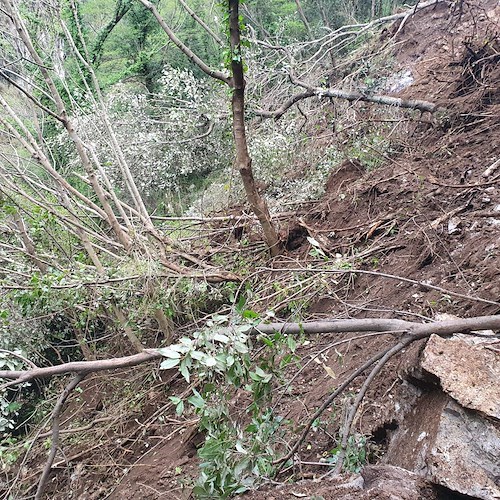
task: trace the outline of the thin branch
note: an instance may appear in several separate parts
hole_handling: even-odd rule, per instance
[[[281,464],[277,472],[281,470],[289,459],[292,458],[295,453],[306,438],[313,424],[332,403],[338,395],[342,393],[353,381],[372,365],[379,360],[387,353],[385,349],[374,356],[358,368],[325,400],[323,404],[313,415],[306,424],[300,436],[295,443],[290,449],[287,454],[276,461],[276,465]]]
[[[497,306],[500,306],[500,302],[490,300],[463,294],[446,289],[441,287],[429,284],[425,282],[381,272],[356,269],[351,269],[347,270],[341,269],[320,269],[298,268],[287,268],[286,271],[294,271],[308,273],[343,274],[363,274],[375,276],[406,282],[420,287],[438,291],[447,295],[467,300],[479,302]],[[268,268],[266,267],[261,270],[277,271],[277,268]]]
[[[192,18],[210,35],[219,46],[224,46],[224,41],[199,17],[189,6],[184,0],[178,0],[179,2]]]
[[[98,418],[83,426],[70,428],[61,429],[58,434],[75,434],[80,432],[84,432],[91,429],[93,427],[98,423],[105,422],[112,420],[116,420],[116,416],[110,416],[106,417]],[[34,438],[30,438],[34,441],[48,437],[51,437],[52,431],[47,432],[36,435]]]
[[[298,102],[304,99],[312,97],[316,95],[313,90],[308,90],[308,91],[297,94],[288,100],[279,108],[273,111],[259,110],[254,111],[255,115],[265,118],[273,118],[276,120],[280,119],[286,112],[288,109]]]
[[[315,360],[324,353],[329,351],[333,348],[343,344],[355,342],[362,339],[377,336],[400,333],[404,333],[404,330],[394,330],[390,331],[374,332],[347,338],[330,344],[313,355],[304,363],[303,363],[298,371],[296,371],[292,377],[281,390],[281,394],[274,403],[273,409],[275,409],[282,398],[286,393],[288,389],[303,371]]]
[[[193,141],[201,139],[206,137],[210,135],[212,132],[214,128],[214,122],[210,121],[209,124],[207,131],[197,136],[192,137],[188,139],[177,141],[178,144],[183,144],[190,143]]]
[[[230,85],[231,82],[231,78],[221,72],[211,68],[186,45],[179,39],[157,10],[156,6],[147,0],[138,0],[141,4],[153,14],[164,31],[172,42],[195,64],[206,74],[227,84]]]
[[[364,382],[356,397],[355,401],[352,405],[345,423],[342,430],[342,438],[340,451],[337,457],[337,462],[334,471],[335,474],[340,474],[346,454],[347,445],[353,421],[361,403],[363,400],[370,385],[386,364],[393,356],[400,352],[415,339],[407,339],[400,342],[388,350],[387,350],[385,354],[376,364]]]
[[[37,365],[25,357],[15,352],[4,349],[0,349],[0,353],[3,353],[19,359],[25,363],[33,369],[38,369]]]
[[[54,408],[52,416],[53,421],[50,453],[41,476],[35,496],[35,500],[39,500],[42,498],[45,487],[50,474],[53,463],[56,455],[59,439],[59,431],[60,415],[64,404],[67,398],[71,393],[79,384],[83,380],[85,376],[84,374],[76,374],[74,377],[66,387],[58,399]]]
[[[16,88],[35,104],[39,108],[46,113],[51,116],[58,121],[62,123],[63,121],[59,115],[41,103],[32,93],[28,92],[26,88],[16,82],[15,79],[9,77],[6,73],[11,71],[5,68],[2,68],[3,73],[2,75],[10,84]]]
[[[292,457],[306,438],[314,422],[351,383],[366,370],[374,364],[379,362],[365,381],[349,414],[343,434],[342,449],[345,449],[347,437],[355,414],[371,382],[390,358],[415,341],[428,337],[433,334],[444,336],[462,332],[469,332],[473,330],[500,329],[500,316],[485,316],[481,317],[452,320],[427,324],[413,323],[399,342],[395,345],[378,353],[352,373],[325,401],[322,405],[307,422],[300,436],[285,456],[275,462],[280,465],[278,472],[283,468],[285,463]],[[342,320],[355,323],[362,320]],[[308,331],[307,327],[312,325],[311,323],[304,328],[304,332]],[[301,324],[293,324],[296,329]],[[343,460],[343,455],[341,454],[339,460]],[[390,322],[400,320],[386,320]],[[360,325],[367,327],[366,323]]]

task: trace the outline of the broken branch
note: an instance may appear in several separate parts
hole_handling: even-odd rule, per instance
[[[71,380],[59,397],[52,413],[53,422],[51,438],[51,449],[41,477],[38,486],[35,496],[35,500],[39,500],[42,498],[46,483],[47,483],[57,451],[58,446],[60,429],[59,426],[62,408],[67,398],[78,385],[84,379],[85,375],[79,373]]]
[[[357,91],[350,91],[339,89],[314,87],[290,75],[290,78],[293,83],[306,89],[311,93],[319,97],[327,97],[345,99],[351,102],[356,101],[372,102],[372,103],[397,107],[415,109],[424,112],[428,112],[432,113],[436,111],[438,107],[436,104],[427,101],[411,99],[405,99],[383,95],[373,95],[367,94]]]

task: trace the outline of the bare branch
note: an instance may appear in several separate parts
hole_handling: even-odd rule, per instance
[[[277,331],[286,334],[297,335],[303,333],[307,334],[328,333],[353,332],[372,331],[390,332],[394,330],[400,331],[402,330],[407,331],[417,323],[395,319],[377,319],[367,318],[365,319],[337,319],[325,321],[315,321],[299,323],[278,323],[260,324],[254,328],[256,332],[267,334],[271,334]],[[500,327],[500,315],[497,320]]]
[[[338,395],[342,393],[351,383],[367,369],[386,355],[387,350],[385,349],[377,354],[367,361],[356,370],[328,397],[321,406],[311,417],[306,424],[300,436],[295,443],[290,449],[287,454],[276,461],[276,464],[281,464],[278,472],[295,453],[306,438],[315,420],[320,417],[325,410],[331,405]]]
[[[42,104],[39,100],[35,98],[33,94],[27,91],[26,88],[16,82],[15,79],[9,77],[7,73],[11,71],[6,68],[1,68],[2,76],[12,85],[25,95],[29,99],[39,108],[46,113],[51,116],[55,119],[62,123],[62,119],[59,115]]]
[[[346,454],[347,445],[353,421],[358,410],[370,385],[386,364],[392,357],[402,351],[408,344],[408,342],[402,341],[386,351],[385,355],[378,361],[364,382],[357,395],[355,400],[352,405],[348,415],[344,426],[342,430],[342,438],[340,452],[337,458],[337,462],[335,466],[334,473],[340,474]]]
[[[382,277],[409,283],[427,289],[435,290],[448,295],[462,299],[484,303],[497,306],[500,306],[500,302],[481,298],[460,293],[421,281],[381,272],[358,269],[321,269],[299,268],[287,268],[286,271],[294,271],[308,273],[342,274],[363,274]],[[263,267],[262,270],[277,271],[276,268]]]
[[[179,2],[192,18],[212,37],[219,46],[224,46],[224,41],[199,17],[189,6],[184,0],[178,0]]]
[[[257,110],[253,113],[256,115],[265,118],[273,118],[276,120],[280,119],[286,112],[288,109],[298,102],[304,99],[312,97],[316,95],[313,90],[308,90],[308,91],[301,93],[295,95],[285,102],[281,107],[274,111]]]
[[[373,95],[367,94],[357,91],[348,91],[339,89],[314,87],[292,76],[290,76],[292,82],[306,89],[314,95],[321,97],[327,97],[345,99],[351,102],[356,101],[372,102],[372,103],[419,110],[423,112],[427,112],[434,113],[439,107],[434,103],[422,100],[404,99],[390,96],[380,95]]]
[[[60,415],[64,404],[67,398],[83,379],[86,376],[82,374],[77,374],[66,387],[58,399],[53,411],[52,417],[53,421],[51,440],[51,447],[48,458],[38,485],[37,491],[35,495],[35,500],[39,500],[42,498],[46,483],[47,483],[56,454],[59,440],[59,434],[60,430],[59,426],[60,422]]]
[[[449,335],[456,333],[491,329],[500,331],[500,315],[493,315],[461,319],[457,319],[424,324],[394,319],[335,319],[330,321],[295,323],[281,323],[261,324],[249,331],[254,334],[265,333],[270,334],[278,331],[291,334],[307,333],[305,334],[356,332],[361,331],[406,332],[412,341],[432,335]],[[12,380],[2,387],[15,385],[35,379],[46,378],[69,373],[80,373],[85,374],[93,372],[129,367],[158,359],[162,357],[156,350],[146,349],[141,353],[126,357],[92,361],[71,362],[49,367],[18,371],[5,370],[0,372],[0,378]],[[382,353],[372,364],[382,357],[386,353]]]
[[[160,14],[154,4],[153,4],[147,0],[138,0],[141,4],[153,14],[164,31],[172,42],[195,64],[206,74],[227,84],[230,85],[231,80],[228,76],[221,72],[211,68],[177,37],[173,31]]]
[[[4,349],[0,349],[0,353],[3,353],[13,357],[15,357],[19,359],[25,363],[33,369],[37,369],[38,367],[33,362],[26,358],[22,355],[18,353]]]
[[[53,366],[22,371],[10,371],[8,370],[0,371],[0,378],[9,379],[13,381],[5,384],[0,388],[21,384],[30,380],[48,378],[58,375],[62,375],[70,373],[78,373],[85,374],[107,370],[111,370],[135,366],[140,364],[158,359],[162,357],[156,350],[144,350],[143,352],[133,355],[124,357],[93,361],[87,361],[71,362]]]
[[[207,131],[197,136],[191,137],[191,138],[178,141],[179,144],[183,144],[187,143],[207,137],[211,134],[213,130],[215,125],[213,121],[210,121],[209,124]]]

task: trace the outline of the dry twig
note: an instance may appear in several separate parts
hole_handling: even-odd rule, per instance
[[[45,487],[50,474],[57,450],[58,446],[60,429],[59,430],[60,415],[64,404],[67,398],[71,393],[86,376],[83,374],[77,373],[69,383],[59,397],[52,413],[53,422],[51,440],[51,449],[41,477],[38,486],[35,496],[35,500],[39,500],[42,498]]]

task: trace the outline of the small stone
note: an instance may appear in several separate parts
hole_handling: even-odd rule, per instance
[[[461,233],[461,228],[462,220],[457,217],[453,217],[449,219],[448,224],[448,234],[452,235]]]

